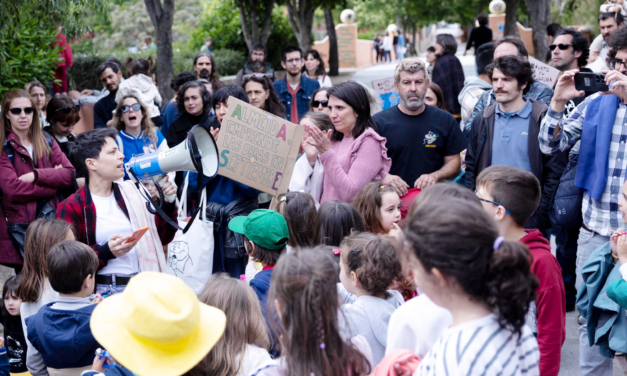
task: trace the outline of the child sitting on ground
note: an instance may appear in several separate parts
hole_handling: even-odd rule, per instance
[[[99,347],[90,329],[90,321],[92,313],[96,306],[90,297],[95,287],[95,277],[98,266],[98,257],[90,247],[77,241],[64,241],[54,246],[47,255],[48,276],[51,287],[59,293],[59,297],[52,302],[45,305],[39,310],[37,314],[26,319],[28,338],[30,342],[41,354],[51,376],[60,375],[80,375],[82,371],[91,369],[95,350]]]
[[[257,372],[250,374],[256,376],[307,375],[359,376],[366,375],[373,369],[372,354],[367,342],[362,336],[356,335],[345,341],[340,335],[339,316],[339,303],[335,285],[335,273],[334,262],[328,254],[309,249],[298,249],[281,257],[273,274],[269,300],[275,304],[269,304],[270,316],[276,318],[272,323],[279,335],[282,348],[281,356],[272,366],[264,366]]]
[[[263,364],[269,362],[271,358],[268,352],[269,340],[265,322],[262,314],[257,296],[244,282],[230,277],[226,274],[219,274],[211,277],[200,296],[200,301],[208,305],[222,310],[228,318],[224,335],[220,339],[207,356],[206,370],[209,375],[222,376],[247,376]]]
[[[4,329],[3,336],[6,347],[6,353],[10,367],[10,373],[15,374],[28,372],[26,365],[26,359],[28,347],[25,338],[20,315],[22,314],[20,310],[22,302],[17,293],[18,286],[21,281],[21,274],[8,278],[3,287],[3,302],[2,309],[0,313],[1,322]]]
[[[366,338],[372,350],[374,364],[378,364],[384,356],[387,343],[387,330],[389,321],[392,314],[404,301],[402,296],[398,291],[386,289],[401,272],[401,265],[396,253],[396,243],[393,239],[364,233],[355,233],[344,240],[341,246],[340,279],[342,284],[348,292],[358,297],[354,302],[341,306],[346,318],[349,333],[361,335]]]
[[[500,165],[496,165],[483,170],[477,179],[477,195],[487,213],[495,219],[500,234],[508,241],[523,243],[528,247],[533,259],[531,266],[531,270],[539,280],[535,303],[531,303],[526,320],[527,324],[536,335],[540,354],[540,374],[545,375],[558,374],[561,356],[561,348],[565,340],[566,313],[565,308],[565,289],[562,278],[561,269],[556,258],[552,255],[549,241],[543,237],[540,231],[536,229],[525,230],[524,226],[535,211],[539,204],[541,196],[541,185],[533,174],[518,168]]]
[[[364,187],[357,195],[353,201],[353,204],[363,216],[369,231],[374,234],[392,234],[400,232],[399,224],[401,219],[401,201],[395,189],[388,185],[385,185],[380,182],[371,182]]]

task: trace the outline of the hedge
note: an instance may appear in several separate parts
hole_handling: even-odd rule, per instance
[[[74,62],[72,67],[68,69],[68,84],[70,90],[96,89],[102,87],[96,74],[97,67],[108,57],[116,57],[121,61],[131,54],[125,51],[113,51],[115,52],[90,54],[76,54],[74,57]],[[234,75],[244,65],[246,58],[243,52],[226,49],[214,50],[214,55],[218,69],[218,74],[222,76]],[[197,52],[186,48],[182,49],[174,48],[174,75],[186,70],[192,71],[193,59]],[[148,57],[151,53],[156,59],[156,51],[144,51],[140,50],[138,54],[131,56],[138,57]]]

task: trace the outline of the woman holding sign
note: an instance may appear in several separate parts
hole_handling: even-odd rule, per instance
[[[371,116],[370,99],[366,89],[354,81],[349,81],[330,88],[328,95],[328,106],[331,120],[335,128],[325,134],[319,128],[305,125],[304,139],[303,144],[305,148],[316,148],[318,156],[313,153],[306,153],[311,164],[319,160],[324,168],[323,191],[320,204],[332,200],[339,200],[350,203],[359,191],[370,182],[381,180],[387,175],[391,166],[391,159],[387,157],[386,139],[380,136],[376,130],[376,125]]]
[[[268,112],[281,118],[285,118],[285,107],[276,94],[273,84],[265,74],[261,73],[253,73],[255,74],[245,75],[243,80],[242,87],[245,91],[251,105]]]

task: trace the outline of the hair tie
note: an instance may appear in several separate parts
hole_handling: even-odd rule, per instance
[[[381,185],[379,189],[381,190],[386,188],[389,186],[387,185]]]
[[[281,197],[280,201],[282,202],[286,201],[287,197],[286,199],[286,196],[282,196],[284,197]]]
[[[500,237],[497,237],[493,244],[493,250],[496,251],[499,249],[503,242],[505,242],[505,238],[502,236],[498,236]]]
[[[341,254],[341,249],[334,249],[332,250],[334,255],[336,255],[336,256]]]

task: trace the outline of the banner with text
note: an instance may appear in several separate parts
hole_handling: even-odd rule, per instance
[[[233,97],[229,97],[227,104],[228,109],[222,123],[218,139],[218,147],[220,154],[220,164],[219,175],[226,177],[274,196],[287,192],[303,134],[303,127],[266,112]]]
[[[400,97],[394,86],[394,80],[395,79],[392,77],[371,81],[376,94],[379,96],[382,101],[382,110],[388,109],[399,104],[400,102]]]
[[[529,57],[529,61],[533,69],[534,74],[533,75],[534,80],[542,83],[546,85],[552,89],[559,75],[560,71],[557,69],[541,62],[533,57]]]

